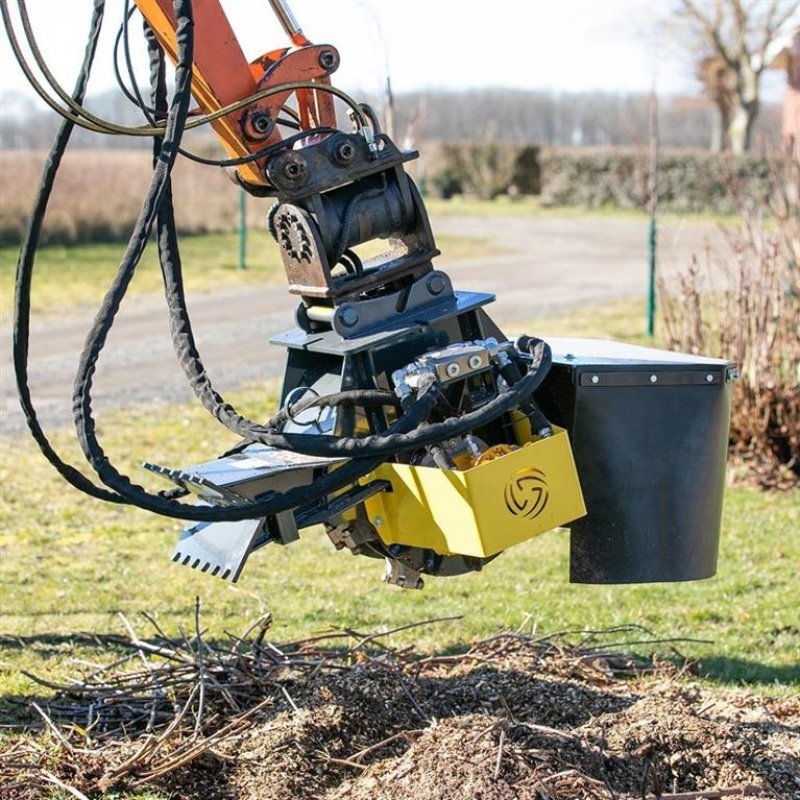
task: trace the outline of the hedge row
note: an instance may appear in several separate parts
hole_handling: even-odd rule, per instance
[[[608,206],[627,208],[646,208],[650,188],[650,159],[646,149],[578,148],[539,148],[528,145],[514,146],[491,142],[486,144],[464,143],[441,143],[433,148],[427,166],[428,187],[442,197],[462,192],[487,197],[508,193],[540,195],[544,204],[593,208]],[[733,157],[702,152],[673,150],[660,153],[658,168],[658,195],[661,208],[668,211],[734,213],[743,194],[757,201],[768,196],[770,161],[766,157],[750,156]]]

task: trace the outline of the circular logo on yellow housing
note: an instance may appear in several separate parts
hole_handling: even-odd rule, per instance
[[[545,473],[535,467],[518,472],[509,482],[504,489],[504,499],[507,508],[512,515],[533,520],[540,515],[546,507],[549,499],[549,490]]]

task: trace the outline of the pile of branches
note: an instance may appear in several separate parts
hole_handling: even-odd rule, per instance
[[[636,625],[595,632],[567,632],[538,637],[520,630],[501,633],[478,642],[459,654],[420,656],[410,647],[391,647],[386,638],[412,627],[455,619],[429,620],[388,631],[365,633],[344,629],[277,645],[267,640],[271,617],[260,619],[242,636],[232,636],[223,644],[205,639],[196,612],[194,634],[168,637],[148,615],[152,633],[142,639],[125,619],[128,635],[96,637],[118,655],[115,660],[65,684],[30,675],[37,683],[55,693],[46,703],[33,705],[40,730],[17,736],[0,756],[0,798],[31,800],[56,790],[78,800],[107,793],[153,788],[178,797],[217,797],[211,784],[220,772],[246,762],[274,770],[258,776],[256,794],[234,789],[236,797],[348,797],[375,797],[369,770],[386,770],[381,782],[408,797],[440,796],[440,788],[409,794],[395,778],[419,766],[436,780],[441,777],[422,763],[426,757],[445,764],[448,748],[466,748],[465,758],[492,762],[480,781],[517,780],[520,767],[537,783],[535,798],[628,798],[598,776],[597,765],[608,763],[602,739],[568,726],[629,705],[632,679],[655,676],[674,683],[692,664],[639,658],[617,651],[623,645],[665,643]],[[655,769],[648,761],[643,780],[663,799],[762,796],[759,787],[744,785],[717,791],[661,792],[648,776]],[[530,703],[551,695],[531,721]],[[524,764],[527,752],[538,754],[534,774]],[[338,711],[326,718],[321,697]],[[643,768],[633,752],[637,782]],[[654,798],[646,789],[636,796]],[[514,715],[527,707],[527,718]]]
[[[636,625],[599,632],[580,632],[577,644],[568,631],[538,638],[519,632],[505,632],[478,642],[461,654],[420,657],[412,647],[391,647],[386,638],[411,628],[459,619],[455,616],[429,620],[385,631],[366,633],[342,628],[304,639],[277,644],[265,639],[272,622],[270,614],[260,619],[243,634],[221,644],[204,640],[197,606],[194,634],[169,637],[152,616],[144,614],[152,635],[141,638],[127,619],[122,617],[128,636],[92,635],[93,642],[120,654],[114,660],[64,684],[25,672],[27,677],[55,694],[44,704],[30,703],[39,725],[50,737],[23,736],[0,756],[0,797],[40,797],[47,787],[59,786],[75,797],[121,787],[134,788],[157,782],[257,724],[268,713],[284,707],[299,712],[312,681],[330,676],[387,675],[397,682],[423,719],[430,715],[421,709],[407,688],[422,676],[440,668],[472,667],[477,664],[497,665],[505,658],[545,662],[562,675],[593,682],[675,671],[674,665],[609,652],[598,640],[599,635],[643,633]],[[387,742],[378,742],[345,762],[363,765],[364,756],[381,749]],[[390,739],[410,738],[422,731],[403,731]]]

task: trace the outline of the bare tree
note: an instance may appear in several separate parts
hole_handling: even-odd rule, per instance
[[[740,153],[750,149],[754,124],[759,112],[761,74],[768,66],[766,56],[769,47],[784,25],[800,7],[799,0],[716,0],[712,3],[695,0],[681,0],[681,15],[691,26],[700,39],[704,50],[700,68],[708,92],[719,108],[722,130],[719,145],[728,144],[733,152]]]

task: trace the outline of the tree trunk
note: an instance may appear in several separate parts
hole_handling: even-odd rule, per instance
[[[759,110],[759,82],[760,72],[755,70],[749,62],[741,62],[736,78],[737,85],[732,97],[733,103],[728,132],[732,153],[741,154],[751,149],[753,129]]]
[[[731,151],[735,154],[741,154],[749,151],[752,146],[752,137],[754,125],[758,112],[758,102],[741,103],[737,98],[734,105],[730,119],[727,136],[730,143]]]
[[[730,149],[730,145],[729,132],[731,123],[730,102],[728,99],[726,102],[717,102],[714,117],[711,139],[711,148],[714,153],[719,153],[724,152]]]

